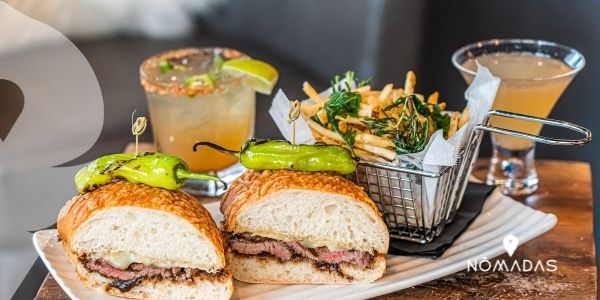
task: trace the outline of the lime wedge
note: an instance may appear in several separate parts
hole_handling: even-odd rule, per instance
[[[270,94],[278,79],[278,72],[274,67],[267,63],[262,61],[251,59],[236,59],[225,61],[222,66],[222,71],[234,76],[241,76],[246,77],[246,82],[257,92],[263,94]]]

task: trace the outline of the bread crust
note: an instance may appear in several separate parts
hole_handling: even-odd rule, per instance
[[[307,172],[280,170],[271,170],[259,171],[251,170],[245,172],[232,183],[224,195],[222,200],[220,209],[224,216],[224,231],[235,232],[235,221],[242,208],[246,205],[259,201],[269,194],[288,189],[301,189],[340,194],[349,197],[355,201],[367,206],[379,217],[381,214],[373,202],[362,189],[346,178],[327,172]]]
[[[134,184],[127,181],[119,180],[102,186],[90,192],[73,197],[60,211],[57,221],[57,227],[64,248],[71,258],[71,262],[75,263],[75,259],[71,244],[72,239],[78,229],[91,215],[104,209],[119,206],[132,206],[158,210],[174,214],[184,219],[191,224],[204,236],[212,242],[217,250],[220,260],[221,268],[225,268],[225,260],[222,235],[209,213],[196,198],[180,190],[171,191],[165,189],[152,187],[142,184]]]

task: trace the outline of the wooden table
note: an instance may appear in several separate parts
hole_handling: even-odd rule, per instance
[[[533,195],[518,200],[534,208],[553,213],[558,216],[558,224],[549,232],[519,247],[516,256],[510,259],[528,259],[532,261],[553,259],[557,261],[558,270],[554,272],[460,272],[440,279],[376,298],[377,299],[463,299],[467,298],[490,299],[595,299],[597,294],[597,281],[593,232],[591,173],[589,164],[581,162],[551,161],[539,160],[537,166],[541,183],[538,191]],[[45,280],[35,299],[69,299],[50,274]],[[487,170],[486,160],[479,160],[474,171],[476,177],[483,178]],[[498,258],[508,259],[507,254]]]

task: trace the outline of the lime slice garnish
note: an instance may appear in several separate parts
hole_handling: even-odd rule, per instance
[[[267,63],[262,61],[251,59],[236,59],[223,62],[222,71],[234,76],[241,76],[246,77],[246,82],[257,92],[263,94],[271,94],[272,91],[278,79],[278,72],[274,67]]]

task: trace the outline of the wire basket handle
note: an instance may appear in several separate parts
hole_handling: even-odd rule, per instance
[[[548,125],[565,128],[582,134],[585,136],[579,139],[560,139],[530,134],[512,130],[490,126],[488,125],[479,124],[474,127],[475,130],[480,130],[528,139],[537,142],[554,145],[582,145],[590,142],[592,137],[591,131],[579,125],[559,120],[544,118],[540,118],[527,115],[496,110],[490,110],[487,114],[486,118],[489,120],[490,115],[515,119]]]

